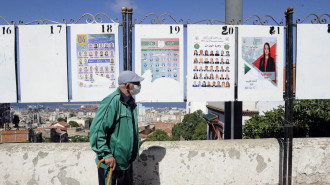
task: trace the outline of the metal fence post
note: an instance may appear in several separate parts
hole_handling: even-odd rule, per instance
[[[128,70],[132,71],[132,19],[133,9],[132,7],[128,7],[127,9],[128,13]]]
[[[124,71],[128,70],[127,69],[127,9],[126,7],[122,7],[122,19],[123,35],[123,63]]]
[[[285,121],[284,125],[285,129],[285,134],[284,139],[285,143],[283,173],[283,184],[287,184],[291,185],[292,177],[292,148],[293,126],[292,122],[293,114],[293,22],[293,7],[289,7],[285,12],[286,18],[286,64],[285,99]]]

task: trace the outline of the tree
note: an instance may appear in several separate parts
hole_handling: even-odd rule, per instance
[[[293,137],[330,137],[330,100],[294,100],[293,103]],[[282,138],[284,135],[284,130],[285,112],[283,106],[279,106],[279,107],[270,111],[265,112],[265,115],[261,116],[257,115],[246,121],[246,123],[243,127],[243,138]]]
[[[85,137],[79,136],[78,135],[76,136],[71,137],[70,143],[71,142],[89,142],[89,138],[87,137]]]
[[[183,120],[182,123],[176,123],[172,130],[172,134],[173,140],[180,140],[181,137],[185,139],[186,140],[195,140],[206,139],[207,133],[207,127],[206,122],[203,117],[204,113],[200,110],[195,111],[195,112],[188,114],[185,115]]]
[[[149,141],[170,141],[172,140],[170,136],[168,136],[168,135],[165,131],[161,130],[156,130],[154,133],[149,136],[148,136],[146,140]]]
[[[79,124],[75,121],[70,121],[69,124],[71,127],[79,127]]]
[[[205,119],[203,120],[197,124],[196,129],[195,127],[194,133],[192,139],[193,140],[206,140],[207,138],[207,123]]]
[[[63,121],[67,122],[67,119],[65,118],[60,117],[56,120],[59,122]]]
[[[70,112],[69,117],[75,117],[77,115],[73,113],[71,113]]]

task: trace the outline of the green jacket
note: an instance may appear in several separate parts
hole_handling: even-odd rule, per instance
[[[126,103],[118,87],[117,90],[102,100],[102,101],[94,118],[92,124],[90,128],[90,142],[92,150],[96,153],[96,165],[99,161],[99,160],[108,158],[112,156],[116,159],[116,170],[124,170],[128,169],[133,161],[137,158],[139,149],[139,140],[137,120],[137,107],[135,103],[132,107],[133,110],[135,126],[133,126],[132,121],[132,115],[131,106]],[[101,167],[106,169],[110,167],[102,163]],[[135,139],[133,134],[136,134]]]

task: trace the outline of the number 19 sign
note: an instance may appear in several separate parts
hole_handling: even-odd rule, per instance
[[[143,88],[136,98],[139,102],[183,102],[183,89],[184,85],[183,78],[183,25],[143,25],[135,24],[135,70],[137,74],[142,75],[145,79],[142,83]]]

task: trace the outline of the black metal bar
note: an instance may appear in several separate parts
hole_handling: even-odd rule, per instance
[[[283,185],[283,172],[282,174],[283,170],[283,150],[284,146],[283,141],[281,138],[277,138],[279,145],[279,150],[280,148],[279,155],[279,185]]]
[[[17,57],[18,55],[17,50],[18,46],[17,43],[18,39],[17,38],[18,32],[15,30],[19,29],[15,27],[17,26],[14,26],[14,31],[15,37],[14,41],[15,55],[15,65],[16,81],[16,92],[17,102],[19,102],[19,92],[20,94],[19,90],[18,75],[18,57]]]
[[[66,56],[67,68],[67,86],[68,90],[67,88],[68,95],[67,93],[68,97],[67,95],[68,99],[68,102],[70,102],[70,91],[71,93],[71,98],[72,96],[72,90],[71,92],[72,84],[71,85],[70,87],[69,71],[69,58],[68,51],[69,53],[68,46],[69,42],[71,44],[69,36],[72,35],[69,32],[69,30],[67,26],[66,24],[66,33],[65,37],[67,42],[66,46],[66,50],[67,54],[66,53],[67,58]],[[71,78],[72,80],[72,75]],[[70,82],[72,83],[72,81]],[[71,29],[70,30],[71,32]]]
[[[128,70],[132,71],[132,26],[133,28],[132,23],[132,19],[133,9],[132,7],[128,7],[127,9],[128,13]]]
[[[293,8],[291,8],[288,12],[288,27],[287,29],[288,37],[287,39],[289,44],[288,47],[288,52],[289,50],[288,57],[288,74],[289,80],[288,78],[289,88],[289,94],[288,92],[289,98],[288,100],[289,104],[289,117],[288,121],[290,126],[289,127],[289,144],[288,163],[288,185],[292,185],[292,154],[293,134],[293,85],[293,25],[292,27],[293,21]]]
[[[122,7],[122,18],[123,34],[123,66],[125,72],[127,69],[127,9],[126,7]]]
[[[291,185],[292,177],[292,131],[293,103],[293,30],[293,22],[292,24],[293,16],[293,7],[289,7],[285,12],[286,18],[286,27],[287,25],[286,34],[286,70],[285,93],[285,121],[284,125],[285,129],[284,144],[283,177],[283,184],[285,185],[287,183]]]

